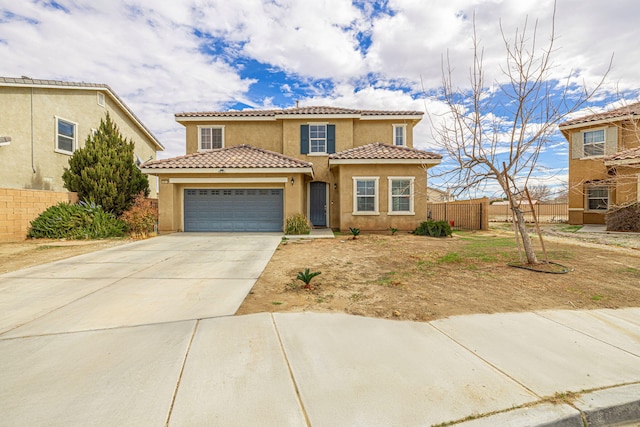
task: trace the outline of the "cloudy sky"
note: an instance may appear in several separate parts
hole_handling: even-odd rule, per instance
[[[433,110],[440,108],[437,96],[442,74],[441,57],[448,51],[457,84],[464,85],[471,59],[471,39],[474,15],[479,42],[484,46],[485,67],[489,80],[498,79],[505,56],[499,25],[509,36],[528,19],[530,27],[537,19],[540,41],[547,41],[554,6],[550,0],[159,0],[0,0],[0,76],[106,83],[116,91],[167,148],[160,158],[184,154],[184,128],[173,120],[175,112],[259,108],[284,108],[294,106],[297,99],[301,105],[331,105],[351,108]],[[636,0],[557,0],[556,38],[553,73],[557,78],[573,74],[588,85],[594,85],[614,57],[605,88],[587,113],[603,107],[616,99],[618,92],[633,98],[640,87],[640,57],[637,47],[640,6]],[[540,160],[539,179],[549,185],[566,179],[567,146],[560,137]],[[416,130],[416,148],[434,149],[426,116]]]

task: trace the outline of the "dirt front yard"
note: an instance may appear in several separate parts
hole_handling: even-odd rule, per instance
[[[0,274],[28,267],[71,257],[131,242],[131,240],[125,239],[91,240],[67,240],[45,239],[31,239],[19,242],[0,242]]]
[[[433,238],[402,234],[365,234],[352,241],[350,234],[339,236],[335,239],[293,240],[281,243],[268,266],[240,308],[238,314],[284,311],[337,311],[366,316],[426,321],[453,315],[548,309],[586,309],[640,306],[640,249],[640,236],[625,236],[625,247],[603,241],[603,236],[592,237],[564,231],[558,227],[548,230],[545,245],[550,259],[567,267],[571,270],[566,274],[539,273],[508,266],[506,262],[519,261],[518,251],[513,234],[506,226],[489,232],[458,232],[451,238]],[[295,276],[306,268],[322,273],[311,281],[312,288],[307,290]]]

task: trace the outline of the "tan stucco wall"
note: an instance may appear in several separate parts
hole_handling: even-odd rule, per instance
[[[259,121],[253,122],[249,121],[205,122],[207,121],[189,122],[182,122],[186,127],[186,154],[193,153],[198,151],[198,126],[224,126],[224,147],[230,147],[245,144],[276,152],[283,153],[282,142],[283,142],[282,131],[282,121],[277,121]]]
[[[390,226],[402,230],[413,230],[422,221],[426,220],[426,186],[427,179],[425,169],[419,165],[377,165],[339,165],[340,171],[338,185],[339,200],[337,203],[339,211],[339,218],[335,220],[341,231],[348,231],[352,227],[373,231],[380,230],[387,230]],[[414,177],[414,215],[390,215],[388,207],[389,187],[388,177]],[[353,177],[379,177],[378,215],[353,215],[354,208],[353,191]]]
[[[65,191],[62,179],[63,168],[68,166],[69,155],[55,152],[56,141],[55,116],[77,124],[77,145],[82,148],[91,130],[99,127],[100,121],[108,111],[124,137],[132,139],[135,145],[135,151],[143,161],[156,157],[155,146],[109,96],[105,93],[105,108],[97,104],[97,90],[84,90],[33,88],[33,99],[31,95],[31,88],[0,87],[0,133],[12,139],[10,145],[0,147],[0,157],[3,161],[3,166],[0,170],[0,186],[11,188],[27,188],[60,191]],[[150,179],[151,198],[156,196],[155,179]]]
[[[407,147],[413,148],[413,128],[416,123],[412,120],[357,120],[354,124],[354,146],[360,146],[375,142],[380,142],[391,145],[394,145],[393,132],[393,125],[398,125],[407,124],[406,129]]]

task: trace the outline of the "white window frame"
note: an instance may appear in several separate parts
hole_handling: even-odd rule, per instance
[[[375,176],[360,176],[356,177],[352,177],[353,183],[353,210],[352,215],[379,215],[379,177]],[[359,181],[374,181],[374,211],[358,211],[358,202],[357,185]]]
[[[401,146],[406,147],[407,145],[407,131],[406,133],[407,125],[405,124],[393,124],[392,126],[393,130],[392,139],[392,145],[397,146]],[[402,131],[402,144],[397,144],[396,135],[397,129],[401,129]]]
[[[198,131],[198,151],[210,151],[217,148],[213,148],[213,133],[212,136],[212,140],[211,142],[212,148],[202,148],[202,129],[217,129],[221,130],[221,145],[219,148],[225,148],[225,125],[203,125],[197,127]]]
[[[104,93],[100,92],[97,92],[97,104],[102,107],[105,107],[105,97]]]
[[[586,212],[591,212],[602,213],[607,211],[609,207],[610,203],[611,196],[611,192],[609,187],[605,185],[597,185],[594,184],[586,186],[585,191],[585,203],[584,207]],[[589,192],[595,189],[606,189],[607,193],[607,209],[591,209],[588,202],[592,199],[602,199],[599,197],[595,197],[591,198]]]
[[[77,148],[78,123],[68,119],[59,116],[55,116],[54,125],[54,136],[55,134],[54,143],[55,145],[54,150],[55,152],[67,155],[72,155]],[[66,135],[62,135],[58,133],[59,125],[59,120],[73,125],[74,133],[72,138],[72,149],[73,150],[69,151],[59,148],[59,137],[70,138]]]
[[[607,137],[606,132],[607,132],[606,128],[599,128],[597,129],[592,129],[584,131],[583,130],[582,137],[583,151],[584,157],[601,157],[605,155],[606,149],[606,145]],[[587,143],[585,140],[588,134],[593,134],[597,132],[602,132],[602,137],[603,135],[602,141],[596,142],[591,142]],[[598,145],[602,145],[602,154],[587,154],[587,146],[595,146]]]
[[[308,123],[309,129],[309,141],[308,154],[312,156],[315,155],[327,155],[328,151],[328,145],[327,134],[328,130],[327,127],[328,123]],[[312,127],[320,127],[324,127],[324,138],[312,138],[311,133],[312,135]],[[313,151],[312,146],[313,148],[313,141],[324,141],[324,151]]]
[[[415,215],[414,208],[414,185],[415,177],[411,176],[389,176],[388,179],[388,215]],[[409,211],[393,211],[393,197],[408,197],[404,195],[400,196],[394,196],[392,193],[392,187],[393,181],[409,181]]]

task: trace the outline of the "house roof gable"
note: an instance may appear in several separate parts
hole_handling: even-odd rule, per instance
[[[145,169],[152,169],[156,170],[171,169],[278,169],[286,168],[297,169],[312,168],[312,163],[289,157],[279,153],[244,144],[230,147],[198,152],[171,158],[146,162],[140,168]]]
[[[633,117],[637,117],[640,118],[640,102],[631,104],[608,111],[584,116],[573,119],[560,124],[559,127],[562,128],[576,127],[579,125],[588,125],[592,124],[613,122]]]
[[[153,143],[158,151],[163,151],[164,147],[153,134],[124,102],[108,85],[96,83],[76,82],[72,82],[53,80],[34,79],[26,77],[17,78],[7,77],[0,77],[0,86],[11,87],[39,87],[55,89],[97,90],[103,90],[112,98]]]

